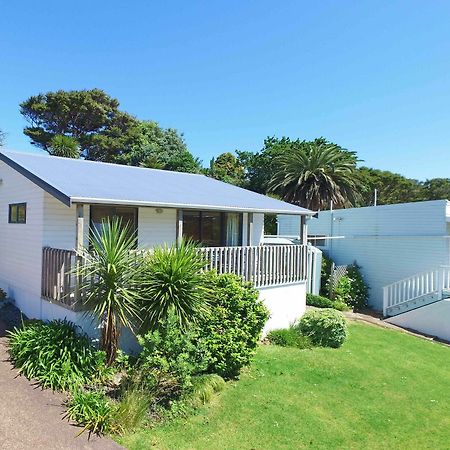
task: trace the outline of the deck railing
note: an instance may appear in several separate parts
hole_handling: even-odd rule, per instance
[[[71,307],[76,303],[77,298],[77,279],[75,271],[77,260],[76,252],[71,250],[57,249],[46,247],[43,248],[42,267],[42,271],[41,294],[44,299],[51,301],[55,301],[63,305]]]
[[[411,276],[388,285],[383,288],[383,314],[386,315],[388,309],[428,295],[436,294],[437,296],[442,298],[443,293],[450,290],[450,266],[442,266],[437,268],[422,272]]]
[[[215,269],[219,274],[226,273],[233,273],[242,277],[247,281],[252,282],[256,288],[307,281],[307,245],[263,245],[261,246],[225,247],[207,247],[201,249],[208,261],[207,269]]]
[[[315,266],[314,261],[315,256],[308,245],[263,245],[261,246],[227,247],[208,247],[200,249],[207,261],[207,269],[215,269],[219,274],[226,273],[233,273],[252,283],[257,288],[302,282],[312,277],[312,270]],[[57,302],[72,309],[83,294],[80,290],[75,268],[77,264],[82,264],[82,260],[78,258],[75,251],[69,250],[57,249],[46,247],[43,251],[42,278],[42,297],[47,300]]]

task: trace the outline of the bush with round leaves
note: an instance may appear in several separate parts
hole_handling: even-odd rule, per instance
[[[335,309],[340,311],[344,311],[350,309],[349,306],[341,301],[334,301],[322,296],[318,295],[310,294],[306,294],[306,305],[313,306],[319,308],[330,308]]]
[[[322,309],[320,310],[311,310],[306,312],[299,322],[298,327],[301,333],[309,338],[313,345],[337,348],[343,344],[348,335],[347,325],[346,320],[342,313],[333,309]]]
[[[197,344],[205,349],[209,355],[207,372],[216,373],[225,378],[232,378],[238,376],[241,369],[249,364],[255,353],[264,326],[269,316],[269,312],[260,300],[258,291],[249,283],[245,282],[239,277],[233,274],[218,274],[214,272],[205,273],[207,283],[213,293],[210,314],[199,319],[197,326],[198,331]]]

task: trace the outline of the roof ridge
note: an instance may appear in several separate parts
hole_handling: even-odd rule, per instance
[[[164,169],[149,168],[125,164],[121,164],[109,162],[90,160],[82,158],[71,158],[52,155],[43,152],[31,152],[12,150],[0,150],[0,153],[9,156],[6,154],[10,153],[35,157],[56,159],[63,160],[69,160],[76,163],[87,163],[107,165],[121,167],[125,167],[133,169],[148,170],[153,171],[174,173],[175,174],[191,175],[198,176],[205,176],[204,174],[198,173],[200,174],[187,172],[175,171]]]

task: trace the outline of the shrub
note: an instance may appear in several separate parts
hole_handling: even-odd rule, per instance
[[[290,327],[286,329],[279,329],[273,330],[268,333],[266,337],[271,344],[286,347],[294,347],[302,349],[311,347],[311,343],[308,337],[301,335],[297,327]]]
[[[70,322],[57,320],[47,323],[32,321],[20,328],[15,328],[9,335],[9,349],[12,361],[19,371],[29,379],[36,379],[42,387],[57,390],[69,390],[97,380],[104,380],[110,373],[105,366],[105,354],[96,350],[91,344],[87,335],[77,333],[77,327]]]
[[[329,258],[324,255],[326,254],[322,254],[321,275],[321,283],[320,294],[323,296],[327,296],[330,294],[329,291],[329,281],[331,273],[332,267],[332,260]]]
[[[311,341],[314,345],[337,348],[341,346],[345,340],[348,334],[346,321],[344,316],[339,312],[332,309],[324,309],[320,310],[315,310],[307,311],[301,319],[298,326],[299,329],[302,334],[309,337]]]
[[[346,304],[341,301],[334,301],[322,296],[315,295],[311,294],[307,294],[306,301],[307,305],[312,306],[319,308],[330,308],[342,311],[348,310],[350,308]]]
[[[168,406],[170,401],[180,396],[192,386],[191,379],[193,375],[201,372],[206,369],[208,357],[201,344],[194,346],[192,332],[183,332],[176,317],[172,314],[165,323],[160,325],[158,330],[149,332],[143,336],[137,336],[142,349],[135,366],[130,372],[128,383],[134,388],[148,393],[153,397],[155,402],[164,406]]]
[[[8,297],[7,296],[6,292],[2,289],[0,287],[0,301],[4,300]]]
[[[114,409],[111,403],[103,392],[99,391],[88,391],[76,390],[70,397],[67,404],[68,408],[64,418],[68,418],[84,428],[80,434],[87,429],[90,433],[94,433],[100,435],[110,433],[118,433],[123,430],[115,424],[114,417]]]
[[[219,275],[214,272],[209,272],[204,276],[213,293],[213,297],[210,314],[199,321],[198,326],[198,335],[195,343],[200,346],[204,346],[209,355],[207,372],[216,373],[225,378],[232,378],[238,375],[242,367],[248,365],[254,354],[264,326],[269,316],[267,309],[258,298],[259,294],[257,290],[237,276],[232,274],[225,274]]]
[[[344,303],[353,308],[361,308],[367,305],[368,297],[368,291],[369,289],[365,283],[359,269],[361,268],[355,264],[348,267],[346,275],[340,278],[336,285],[334,292],[334,297],[335,301],[339,301]]]

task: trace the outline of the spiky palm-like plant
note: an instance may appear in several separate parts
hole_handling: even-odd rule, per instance
[[[86,313],[101,322],[101,335],[100,348],[106,352],[108,365],[112,364],[116,357],[121,329],[127,327],[133,330],[139,320],[139,308],[140,292],[138,288],[139,258],[134,250],[137,240],[137,236],[130,236],[129,227],[117,218],[103,222],[99,230],[91,228],[90,246],[81,250],[79,254],[84,262],[81,266],[80,273],[83,283],[83,291],[87,293],[82,300],[82,306]]]
[[[168,319],[169,314],[173,314],[181,328],[186,328],[200,316],[208,312],[208,304],[211,292],[205,284],[205,278],[202,273],[206,265],[206,260],[196,245],[189,241],[182,241],[177,244],[155,248],[153,252],[147,255],[142,268],[140,288],[143,301],[141,305],[141,311],[143,323],[141,331],[155,330]]]
[[[49,153],[54,156],[58,156],[63,157],[76,159],[80,157],[80,150],[79,145],[76,139],[69,136],[63,135],[55,135],[50,142]]]
[[[316,211],[329,207],[331,202],[337,207],[344,207],[353,205],[359,196],[357,183],[356,168],[357,159],[355,153],[346,151],[334,144],[317,140],[313,142],[303,142],[292,147],[276,160],[277,169],[270,183],[270,189],[281,196],[284,200],[307,208]]]

